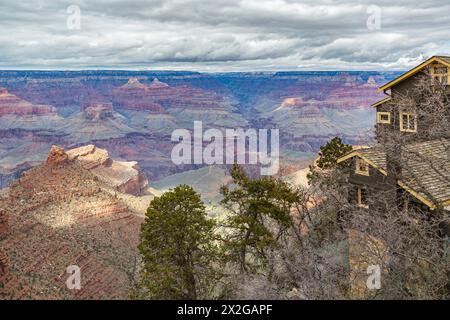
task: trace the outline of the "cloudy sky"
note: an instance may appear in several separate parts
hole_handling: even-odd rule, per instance
[[[430,0],[423,2],[412,0],[171,0],[126,1],[112,0],[88,0],[54,1],[50,0],[18,1],[0,0],[0,69],[108,69],[230,71],[308,70],[403,70],[434,54],[450,54],[450,0]]]

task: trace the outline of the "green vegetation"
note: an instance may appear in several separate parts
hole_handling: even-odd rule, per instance
[[[344,165],[338,165],[337,162],[338,159],[352,150],[352,146],[342,142],[341,138],[335,137],[328,142],[325,146],[320,147],[319,157],[315,165],[309,165],[310,172],[307,176],[309,184],[311,184],[315,177],[319,174],[317,169],[322,170],[331,170]]]
[[[292,207],[300,201],[300,195],[285,182],[271,178],[250,179],[240,166],[235,165],[230,172],[233,179],[233,188],[223,187],[221,191],[223,198],[221,203],[230,213],[225,224],[230,230],[225,239],[225,248],[229,255],[231,261],[237,261],[241,270],[245,272],[258,270],[258,268],[266,266],[270,251],[275,250],[279,245],[279,239],[285,235],[286,231],[293,223],[290,213]]]
[[[138,298],[163,299],[198,299],[211,298],[214,291],[214,287],[220,275],[213,267],[214,262],[219,258],[219,252],[215,240],[215,223],[207,217],[204,206],[198,194],[189,186],[181,185],[159,197],[155,198],[148,209],[145,222],[141,228],[141,241],[139,248],[143,261],[142,277],[136,291],[133,295]]]

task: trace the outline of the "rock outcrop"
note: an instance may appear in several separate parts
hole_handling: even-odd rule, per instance
[[[113,108],[112,103],[87,103],[82,106],[82,111],[87,119],[92,120],[105,120],[109,118],[114,119]]]
[[[53,145],[47,158],[47,165],[53,166],[63,164],[68,161],[68,156],[66,152],[62,148],[55,145]]]
[[[23,173],[21,177],[11,185],[7,196],[0,198],[0,209],[9,216],[9,225],[7,237],[0,238],[0,273],[3,277],[0,289],[0,299],[126,299],[136,270],[138,235],[143,218],[130,211],[126,203],[121,200],[117,191],[83,166],[83,161],[73,159],[59,147],[53,146],[46,162]],[[66,282],[69,276],[66,270],[71,265],[79,266],[81,270],[81,290],[73,290],[67,287]],[[91,165],[98,164],[97,168],[109,162],[108,157],[96,158],[92,161],[88,161]],[[89,153],[84,152],[84,157],[89,157]]]
[[[111,158],[107,150],[101,149],[93,145],[89,145],[67,151],[69,159],[79,162],[84,168],[90,171],[100,179],[120,192],[135,195],[140,195],[148,186],[148,180],[145,175],[141,170],[137,162],[116,161]]]

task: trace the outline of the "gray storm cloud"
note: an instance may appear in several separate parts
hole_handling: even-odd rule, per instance
[[[245,0],[237,1],[233,0],[103,1],[26,1],[14,2],[1,0],[0,5],[0,42],[0,69],[177,69],[206,71],[271,70],[360,70],[404,69],[431,55],[448,53],[450,49],[450,3],[446,0],[435,0],[419,4],[415,1],[331,0]],[[71,16],[66,10],[71,5],[79,6],[81,12],[80,29],[69,29],[66,22]],[[368,8],[374,5],[380,9],[381,29],[369,30],[366,23],[369,17]]]

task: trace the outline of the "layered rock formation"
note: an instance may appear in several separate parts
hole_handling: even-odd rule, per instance
[[[58,116],[55,107],[48,105],[36,105],[24,100],[13,94],[9,93],[7,89],[0,87],[0,127],[4,129],[29,129],[33,130],[42,129],[48,129],[53,127],[59,123],[63,119]]]
[[[150,129],[154,129],[168,133],[176,127],[176,125],[183,127],[192,127],[192,122],[201,120],[207,126],[224,127],[228,125],[242,126],[248,123],[237,113],[232,104],[232,101],[221,95],[195,87],[184,85],[172,87],[167,84],[160,81],[156,78],[148,85],[141,83],[135,78],[131,78],[128,83],[118,88],[114,92],[114,101],[118,108],[134,111],[146,111],[153,115],[159,115],[150,117],[143,116],[149,122],[138,121],[142,118],[142,114],[138,113],[128,112],[127,114],[131,117],[134,124],[140,126],[144,126]],[[170,130],[163,130],[166,128]]]
[[[97,157],[94,148],[88,147],[85,152],[77,151],[69,154],[59,147],[54,146],[43,164],[23,173],[22,177],[12,184],[6,198],[0,198],[0,209],[9,216],[9,227],[7,237],[0,239],[0,269],[3,275],[3,284],[0,288],[0,299],[122,299],[127,297],[129,287],[136,271],[138,255],[136,248],[138,241],[139,227],[144,218],[131,212],[115,191],[115,186],[111,186],[85,167],[94,166],[94,169],[112,161],[103,152],[99,151],[105,157]],[[66,285],[66,281],[70,275],[66,272],[67,266],[76,265],[81,268],[81,290],[71,290]],[[6,265],[9,269],[9,274],[5,270]],[[86,159],[94,158],[93,162]],[[5,252],[10,259],[5,258]]]
[[[100,179],[120,192],[135,195],[140,195],[148,186],[148,180],[145,175],[141,170],[137,162],[132,162],[116,161],[111,158],[107,150],[100,149],[93,145],[86,146],[70,150],[67,152],[69,160],[74,160],[78,162],[86,169],[90,171]]]
[[[6,254],[6,253],[0,245],[0,287],[2,286],[6,279],[8,275],[8,268],[9,260]],[[6,237],[8,229],[8,219],[6,210],[2,208],[0,208],[0,241]]]
[[[118,113],[114,112],[113,107],[111,103],[94,103],[90,102],[83,105],[80,112],[73,114],[67,118],[61,126],[57,127],[58,131],[65,135],[65,140],[68,142],[81,144],[92,141],[126,137],[128,134],[141,131],[128,126],[126,118]]]
[[[0,117],[0,188],[5,187],[24,170],[44,160],[51,145],[56,144],[69,148],[94,143],[99,147],[108,149],[113,157],[139,161],[142,168],[153,181],[184,170],[196,169],[192,166],[175,166],[170,157],[173,145],[170,136],[174,129],[183,128],[192,129],[193,121],[203,121],[203,128],[279,128],[281,134],[282,164],[298,169],[301,161],[311,160],[320,146],[328,141],[331,136],[339,135],[348,143],[365,144],[366,133],[372,129],[375,118],[369,105],[378,99],[375,84],[385,83],[397,74],[370,72],[306,72],[201,74],[193,72],[106,71],[61,72],[41,71],[0,71],[0,86],[7,88],[14,96],[2,89],[3,97],[29,106],[13,113],[11,108],[6,108],[8,114]],[[47,109],[51,105],[56,108]]]

